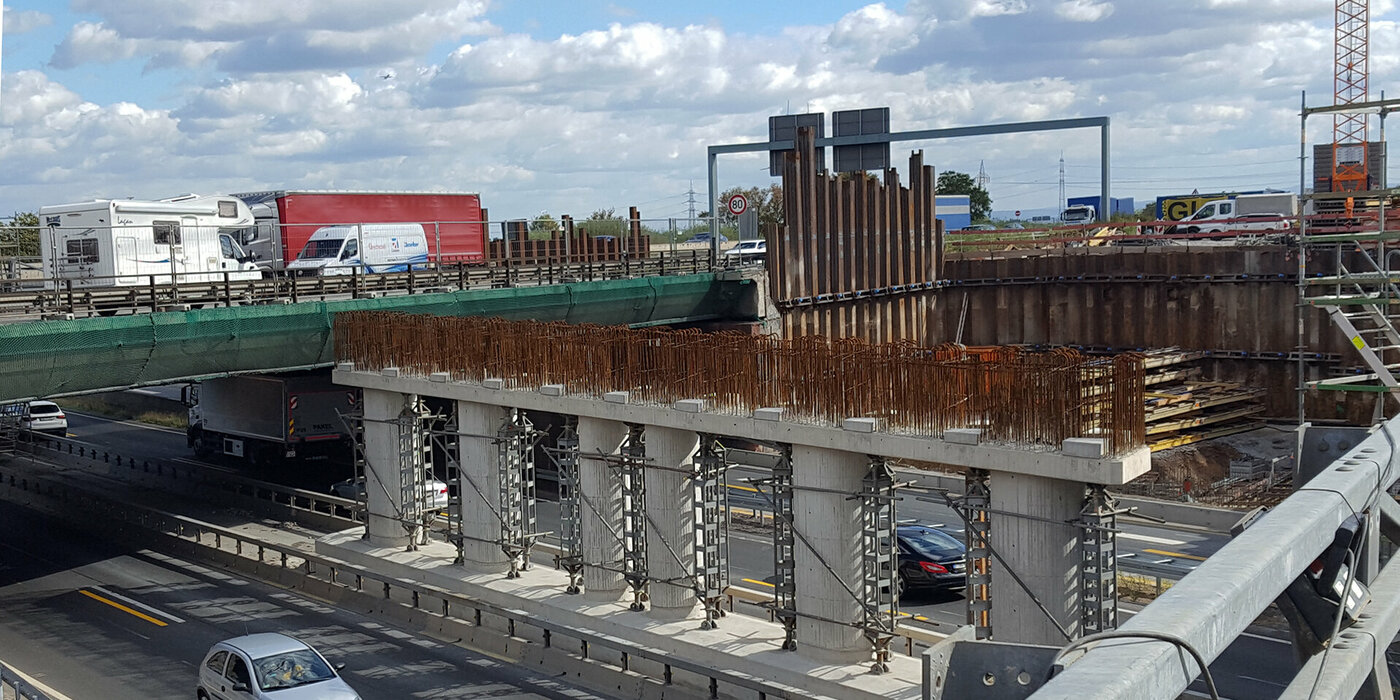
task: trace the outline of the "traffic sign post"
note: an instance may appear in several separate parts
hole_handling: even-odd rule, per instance
[[[728,199],[727,207],[730,214],[737,217],[743,214],[748,208],[748,202],[746,198],[743,194],[735,194]]]

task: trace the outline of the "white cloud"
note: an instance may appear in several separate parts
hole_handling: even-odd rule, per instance
[[[1097,22],[1113,14],[1115,6],[1110,2],[1098,2],[1094,0],[1068,0],[1055,6],[1055,14],[1065,20],[1077,22]]]
[[[14,10],[9,7],[3,7],[3,27],[5,35],[19,35],[27,33],[41,27],[49,26],[53,20],[52,16],[38,11],[28,10]]]
[[[895,130],[1099,115],[1112,116],[1114,158],[1120,173],[1148,172],[1120,188],[1139,188],[1139,196],[1192,184],[1169,182],[1159,172],[1196,172],[1205,153],[1227,166],[1296,153],[1297,93],[1306,87],[1316,103],[1330,89],[1331,13],[1324,0],[1186,0],[1168,25],[1152,3],[919,0],[866,4],[823,26],[793,26],[761,37],[733,32],[713,23],[670,25],[650,20],[646,5],[635,5],[636,19],[551,37],[501,32],[486,2],[330,0],[215,0],[205,12],[191,13],[177,0],[74,0],[92,20],[74,25],[52,56],[51,73],[20,71],[3,76],[0,157],[35,166],[0,174],[1,212],[91,196],[155,196],[190,190],[231,191],[278,186],[480,190],[494,217],[587,212],[643,202],[644,216],[675,216],[692,181],[703,184],[706,146],[763,139],[769,114],[889,105]],[[892,159],[901,166],[910,148],[925,148],[937,168],[973,171],[986,159],[998,206],[1017,195],[1008,172],[1042,169],[1052,179],[1062,149],[1073,173],[1077,161],[1097,165],[1098,135],[1084,131],[895,145]],[[98,105],[64,84],[68,76],[101,70],[101,64],[134,59],[174,72],[159,109],[137,89],[123,104]],[[1400,30],[1372,8],[1372,86],[1387,85],[1400,77]],[[766,184],[765,158],[757,155],[722,159],[723,182]]]

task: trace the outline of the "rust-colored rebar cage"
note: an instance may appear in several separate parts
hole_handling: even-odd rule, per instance
[[[789,420],[835,426],[848,417],[881,418],[885,430],[935,438],[950,428],[980,428],[985,440],[1019,445],[1059,447],[1066,437],[1102,437],[1111,455],[1144,445],[1144,369],[1142,356],[1130,353],[1109,357],[1090,357],[1066,348],[1037,354],[1013,347],[968,348],[951,344],[929,347],[908,343],[871,344],[863,340],[802,337],[789,340],[739,334],[610,327],[472,317],[442,317],[381,312],[345,312],[335,318],[335,357],[371,371],[393,366],[414,373],[446,372],[459,382],[499,377],[512,389],[562,383],[571,394],[599,396],[611,391],[629,391],[633,400],[663,406],[682,399],[705,399],[711,411],[742,415],[761,407],[783,407]]]

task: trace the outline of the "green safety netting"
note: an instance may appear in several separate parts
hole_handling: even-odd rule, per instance
[[[231,373],[280,370],[332,364],[333,355],[331,325],[337,311],[377,310],[440,315],[480,316],[607,324],[651,324],[681,319],[753,317],[748,311],[735,314],[735,302],[744,297],[742,280],[722,281],[710,274],[560,284],[541,287],[479,290],[283,305],[256,305],[73,320],[40,321],[0,325],[0,402],[187,380]]]

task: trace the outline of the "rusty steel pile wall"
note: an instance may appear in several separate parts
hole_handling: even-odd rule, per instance
[[[1117,455],[1144,444],[1144,363],[1138,354],[1095,359],[1068,349],[1033,354],[1014,348],[923,347],[910,343],[872,344],[859,339],[831,340],[816,335],[789,340],[732,333],[625,329],[621,327],[366,312],[337,314],[334,331],[336,359],[372,371],[394,366],[411,373],[449,372],[455,380],[502,379],[512,389],[562,383],[571,394],[601,397],[610,391],[629,391],[633,400],[663,406],[684,399],[706,399],[710,409],[742,416],[762,407],[784,407],[785,419],[836,426],[849,417],[876,417],[888,431],[935,437],[952,428],[981,428],[985,440],[1058,449],[1065,438],[1090,436],[1105,438],[1109,452]]]
[[[796,150],[786,158],[783,174],[785,227],[767,233],[771,295],[781,313],[784,338],[815,335],[831,338],[861,338],[874,343],[924,339],[929,308],[942,259],[942,232],[934,215],[935,178],[933,168],[923,164],[921,151],[911,155],[909,166],[910,186],[902,187],[896,169],[886,169],[883,184],[863,174],[835,178],[818,171],[812,130],[799,128]]]
[[[557,230],[547,239],[529,239],[528,221],[508,222],[505,234],[509,240],[495,239],[489,241],[487,253],[489,260],[526,264],[543,264],[573,262],[595,262],[649,257],[651,253],[650,235],[643,234],[639,209],[630,206],[625,232],[618,229],[617,220],[576,222],[568,215],[562,216]]]
[[[963,342],[971,344],[1067,345],[1107,351],[1173,347],[1209,351],[1201,364],[1207,377],[1266,389],[1266,416],[1286,417],[1296,414],[1297,354],[1297,261],[1295,249],[1283,246],[1217,247],[1194,246],[1106,247],[950,255],[944,270],[947,279],[930,311],[928,343],[953,341],[961,323]],[[1362,363],[1359,357],[1321,309],[1304,309],[1304,346],[1308,380],[1321,379]],[[1310,391],[1306,406],[1309,416],[1369,423],[1375,396],[1326,391]],[[1309,256],[1308,275],[1331,275],[1336,271],[1336,253]]]

